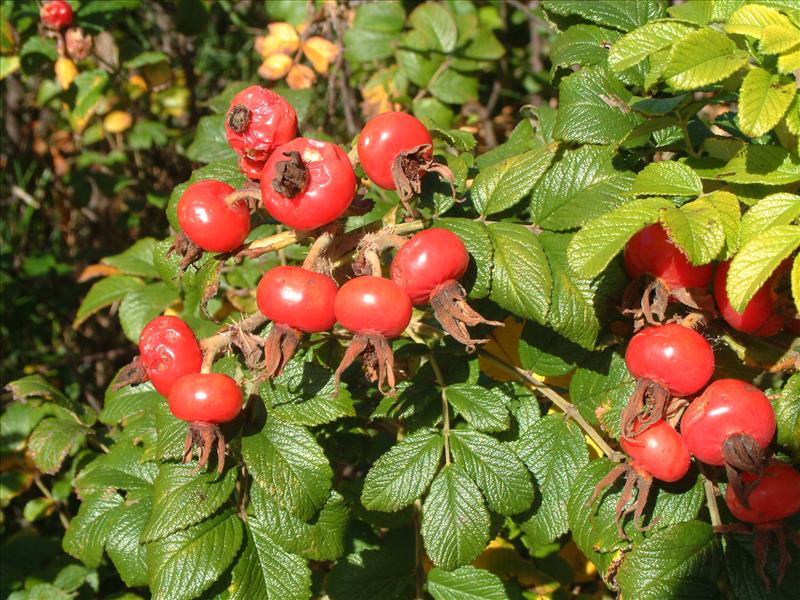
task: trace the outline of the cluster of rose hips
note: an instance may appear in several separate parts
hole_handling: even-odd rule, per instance
[[[337,323],[353,335],[335,375],[337,383],[344,370],[361,354],[365,370],[383,392],[384,384],[394,390],[394,361],[390,341],[400,336],[410,323],[413,305],[430,305],[444,329],[469,348],[482,341],[471,339],[467,326],[488,322],[466,304],[464,290],[458,282],[468,268],[469,255],[461,239],[449,230],[430,227],[407,240],[389,230],[364,236],[356,246],[363,260],[354,262],[352,274],[334,271],[335,257],[322,256],[334,243],[331,224],[344,215],[356,195],[356,175],[346,152],[336,144],[297,136],[297,113],[281,96],[266,88],[251,85],[233,98],[226,119],[227,141],[240,158],[240,168],[247,177],[261,183],[238,192],[222,181],[204,180],[189,185],[178,201],[177,214],[181,231],[172,247],[191,262],[207,251],[231,255],[241,249],[250,231],[251,213],[262,208],[279,223],[318,237],[303,266],[279,266],[266,271],[256,289],[258,311],[273,323],[265,340],[248,334],[263,351],[262,378],[279,376],[305,335],[329,331]],[[190,460],[195,444],[201,448],[198,469],[206,464],[213,444],[217,443],[218,469],[223,469],[224,440],[218,426],[235,418],[242,408],[242,391],[228,375],[204,373],[202,351],[189,326],[177,317],[163,316],[152,320],[141,333],[139,361],[134,363],[132,373],[120,378],[122,384],[151,380],[176,417],[189,422],[184,461]],[[357,156],[368,177],[379,187],[398,191],[406,200],[418,190],[422,176],[438,169],[432,160],[432,138],[425,126],[411,115],[389,111],[372,119],[358,136]],[[378,252],[390,247],[398,248],[391,263],[389,278],[384,277]]]
[[[728,481],[725,498],[731,513],[741,521],[754,524],[757,536],[780,530],[779,538],[785,534],[779,522],[800,511],[800,473],[789,465],[767,457],[767,451],[776,430],[775,413],[767,396],[752,384],[735,379],[719,379],[708,385],[714,371],[714,356],[711,344],[700,334],[679,322],[646,327],[635,334],[627,346],[625,357],[627,369],[637,380],[636,389],[622,415],[620,443],[630,460],[613,469],[597,488],[595,495],[625,472],[629,480],[617,506],[618,529],[623,515],[634,511],[634,521],[639,523],[653,478],[668,482],[678,481],[688,473],[691,455],[706,465],[725,468]],[[705,287],[710,283],[712,266],[693,267],[678,248],[670,243],[661,226],[655,225],[645,229],[632,239],[625,252],[625,266],[633,278],[644,274],[659,278],[669,289]],[[783,317],[774,312],[771,289],[766,285],[742,313],[734,312],[727,301],[724,286],[728,264],[718,266],[715,284],[715,298],[724,318],[735,328],[762,335],[775,334],[783,324]],[[765,557],[763,546],[758,559],[762,575]],[[630,503],[634,487],[640,489],[635,503]],[[691,402],[686,399],[698,394]]]

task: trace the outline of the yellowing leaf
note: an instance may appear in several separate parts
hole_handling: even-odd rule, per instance
[[[115,267],[103,264],[95,264],[85,267],[79,276],[77,281],[81,283],[97,277],[105,277],[120,274],[120,270]]]
[[[744,79],[741,87],[738,119],[741,130],[746,134],[753,137],[758,137],[770,131],[781,119],[795,96],[794,82],[783,81],[781,76],[772,74],[767,70],[759,68],[753,68]]]
[[[274,80],[279,80],[286,76],[292,66],[293,61],[291,57],[285,54],[274,54],[266,58],[258,70],[258,74],[265,79]]]
[[[787,17],[771,7],[753,3],[743,6],[731,15],[727,23],[724,28],[726,32],[740,34],[761,39],[765,29],[769,26],[774,25],[785,27],[792,27],[791,22]]]
[[[287,76],[286,81],[290,88],[295,89],[306,89],[312,86],[316,79],[316,76],[313,70],[305,65],[296,64],[291,67]]]
[[[294,27],[290,24],[285,22],[275,22],[268,25],[269,34],[266,36],[256,37],[255,46],[258,53],[264,58],[280,53],[287,54],[291,54],[297,51],[300,42],[298,34]]]
[[[103,119],[103,127],[106,132],[111,133],[121,133],[131,127],[133,119],[129,112],[121,111],[112,111]]]
[[[769,25],[764,30],[762,34],[760,47],[761,51],[767,54],[778,54],[789,50],[800,44],[800,30],[795,26]]]
[[[778,57],[778,69],[781,73],[786,74],[793,73],[795,70],[800,69],[800,49],[796,49],[796,50],[783,54]]]
[[[312,64],[317,73],[323,75],[327,74],[330,63],[336,58],[339,53],[339,48],[334,44],[325,38],[318,36],[312,36],[303,43],[303,52]]]
[[[59,57],[56,62],[54,67],[57,80],[62,89],[67,90],[74,80],[78,73],[77,67],[73,61],[65,57]]]
[[[399,95],[399,91],[397,85],[397,68],[381,69],[371,76],[361,89],[361,94],[364,99],[361,106],[365,117],[370,118],[379,114],[393,110],[394,108],[391,98]]]
[[[130,85],[142,91],[147,91],[148,87],[146,80],[141,76],[137,74],[134,74],[129,77],[128,82]]]

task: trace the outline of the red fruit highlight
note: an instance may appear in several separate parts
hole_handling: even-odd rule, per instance
[[[199,374],[185,375],[175,383],[169,395],[168,402],[170,410],[175,417],[181,420],[193,423],[205,423],[216,424],[228,422],[235,418],[241,410],[243,396],[239,386],[230,376],[215,373]]]
[[[396,158],[402,153],[407,152],[421,145],[432,145],[432,137],[424,124],[410,114],[399,112],[386,112],[375,117],[366,124],[359,137],[357,148],[359,159],[368,177],[379,187],[389,190],[398,189],[392,174],[392,166]],[[428,151],[427,159],[432,155]]]
[[[623,449],[630,457],[634,463],[657,479],[667,482],[673,482],[682,478],[688,471],[690,464],[690,455],[682,438],[666,421],[660,420],[632,439],[621,438],[620,442]]]
[[[288,142],[297,136],[297,118],[295,110],[283,97],[269,89],[255,85],[246,88],[234,96],[228,111],[225,125],[228,143],[236,153],[253,161],[265,161],[277,147]]]
[[[265,273],[257,287],[257,302],[260,311],[273,322],[291,327],[307,333],[327,331],[334,325],[336,318],[334,311],[334,301],[338,291],[336,283],[328,276],[296,266],[278,266]]]
[[[202,356],[199,346],[192,330],[182,319],[174,316],[159,316],[149,322],[141,332],[139,340],[140,360],[155,388],[162,395],[167,397],[175,383],[184,376],[201,372]]]
[[[390,339],[400,336],[410,322],[412,311],[411,301],[403,289],[390,279],[372,276],[362,276],[350,280],[341,287],[335,298],[334,311],[338,322],[345,328],[355,333],[380,336]]]
[[[178,222],[185,235],[195,244],[206,251],[215,252],[230,252],[240,247],[248,235],[250,228],[250,216],[248,208],[242,199],[232,204],[225,203],[225,197],[235,190],[230,186],[217,180],[203,180],[192,184],[185,190],[178,203],[177,210]]]

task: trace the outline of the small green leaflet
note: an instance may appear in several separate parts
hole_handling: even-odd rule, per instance
[[[311,573],[306,561],[297,555],[284,551],[267,537],[250,527],[244,541],[245,545],[239,560],[233,569],[228,590],[231,600],[249,600],[257,598],[261,600],[305,600],[309,598],[311,585]]]
[[[450,572],[437,568],[432,569],[428,574],[427,583],[428,591],[435,600],[506,600],[508,596],[502,582],[498,576],[486,570],[467,565]]]
[[[745,244],[763,233],[768,232],[774,227],[791,224],[795,221],[800,220],[800,196],[793,194],[782,192],[764,197],[744,213],[741,219],[741,242]]]
[[[469,384],[454,384],[445,388],[445,394],[448,401],[464,419],[479,431],[496,432],[507,430],[510,425],[510,417],[508,409],[508,398],[498,389]]]
[[[669,207],[662,210],[660,220],[671,239],[682,249],[693,265],[701,265],[709,263],[719,255],[725,244],[725,232],[718,212],[712,204],[703,198],[685,204],[681,208]]]
[[[762,68],[754,68],[745,77],[741,86],[739,100],[738,122],[742,132],[752,137],[758,137],[773,129],[783,117],[795,96],[795,82],[779,75],[774,75]]]
[[[721,81],[746,65],[748,61],[748,53],[737,48],[735,43],[725,34],[705,26],[685,36],[672,47],[669,61],[662,75],[675,90],[691,89],[701,87]]]
[[[654,52],[668,48],[685,36],[695,30],[695,27],[682,22],[669,20],[661,20],[649,22],[630,32],[613,44],[608,56],[608,63],[613,71],[620,72],[639,63]]]
[[[119,515],[114,509],[123,504],[123,498],[112,489],[106,489],[83,499],[77,515],[72,519],[63,539],[63,549],[70,555],[80,560],[88,566],[94,568],[98,567],[102,557],[104,545]]]
[[[72,325],[74,329],[79,327],[85,320],[101,309],[123,299],[129,293],[144,287],[144,282],[136,277],[124,275],[117,275],[102,279],[94,283],[82,301]]]
[[[648,164],[643,170],[638,173],[634,179],[632,193],[638,196],[696,196],[702,193],[702,183],[699,177],[691,167],[676,161],[661,161]]]

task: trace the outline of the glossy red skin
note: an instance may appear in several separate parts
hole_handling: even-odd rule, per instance
[[[229,126],[227,116],[225,125],[228,143],[236,153],[256,161],[265,161],[277,147],[288,142],[297,136],[297,118],[295,110],[283,97],[269,89],[254,85],[246,88],[233,97],[227,114],[237,105],[242,104],[251,111],[250,123],[242,133],[234,132]]]
[[[714,357],[712,348],[702,335],[693,330],[673,322],[667,325],[648,327],[640,331],[632,337],[627,348],[625,358],[628,369],[635,378],[647,378],[660,383],[667,387],[673,396],[686,396],[698,392],[710,379],[714,369]]]
[[[335,324],[334,303],[338,288],[333,279],[325,275],[295,266],[278,266],[265,273],[257,287],[257,303],[260,311],[268,318],[276,323],[289,326],[307,333],[327,331]]]
[[[755,335],[767,337],[777,334],[783,328],[783,317],[775,312],[775,299],[772,289],[773,278],[767,281],[756,293],[747,305],[742,313],[737,312],[731,307],[725,287],[726,280],[730,262],[724,262],[717,267],[714,278],[714,297],[718,310],[725,321],[736,330]]]
[[[260,180],[262,171],[266,161],[258,161],[252,160],[243,155],[239,161],[240,171],[247,177],[252,180],[256,181]]]
[[[624,437],[620,439],[621,446],[634,463],[661,481],[672,482],[679,480],[687,473],[690,465],[690,456],[682,437],[666,421],[660,420],[638,435],[630,439]]]
[[[748,497],[749,509],[744,507],[730,485],[726,489],[725,500],[732,514],[741,521],[760,524],[785,519],[800,511],[800,473],[789,465],[781,462],[774,461],[767,465],[762,478],[753,489]],[[749,473],[745,473],[741,476],[746,484],[754,480],[755,476]]]
[[[48,27],[54,29],[60,29],[68,27],[72,23],[73,17],[73,10],[70,4],[64,0],[51,0],[43,5],[40,11],[40,17],[43,23]]]
[[[246,205],[242,200],[228,206],[224,200],[227,195],[234,191],[232,187],[222,182],[214,180],[204,180],[191,184],[182,195],[178,203],[177,212],[179,225],[189,239],[204,250],[212,252],[229,252],[241,246],[250,231],[250,214]]]
[[[174,316],[159,316],[150,321],[141,332],[139,342],[140,360],[155,388],[162,395],[167,397],[176,381],[186,375],[200,372],[202,361],[202,355],[193,331],[182,319]]]
[[[367,123],[360,134],[357,146],[359,160],[368,176],[375,184],[384,189],[395,190],[396,186],[391,173],[392,163],[399,154],[423,144],[432,145],[432,136],[423,123],[411,115],[401,112],[387,112],[376,116]]]
[[[362,276],[350,280],[341,287],[335,298],[334,311],[338,322],[345,328],[352,332],[373,335],[381,335],[389,339],[399,336],[409,324],[412,313],[412,304],[407,294],[392,280],[380,277]]]
[[[391,277],[409,296],[414,304],[420,305],[428,303],[433,289],[447,281],[459,279],[467,270],[469,263],[469,255],[461,239],[454,233],[446,229],[438,228],[430,228],[417,234],[403,245],[396,253],[391,265]]]
[[[183,421],[219,424],[230,421],[236,417],[241,410],[243,396],[240,386],[230,377],[224,374],[210,373],[208,374],[194,374],[185,376],[176,382],[169,395],[168,402],[170,410],[175,417]]]
[[[761,448],[767,448],[775,433],[776,423],[774,411],[770,402],[763,392],[749,383],[734,379],[723,379],[712,382],[689,406],[682,417],[681,424],[681,433],[691,453],[700,460],[710,465],[723,465],[722,444],[731,435],[739,433],[747,434],[755,440]]]
[[[672,242],[663,228],[658,224],[653,224],[636,233],[628,243],[624,252],[624,262],[626,271],[631,278],[635,278],[645,274],[660,278],[671,289],[686,287],[691,288],[704,288],[710,283],[712,272],[712,265],[693,266],[683,252]]]
[[[305,230],[318,228],[335,220],[348,208],[355,194],[356,188],[356,177],[351,164],[345,152],[336,144],[304,138],[296,138],[290,142],[278,148],[265,165],[261,178],[262,201],[267,212],[278,221],[292,228]],[[307,184],[304,190],[293,198],[287,198],[272,188],[272,183],[275,176],[277,163],[287,160],[284,154],[293,151],[299,152],[307,169]]]

